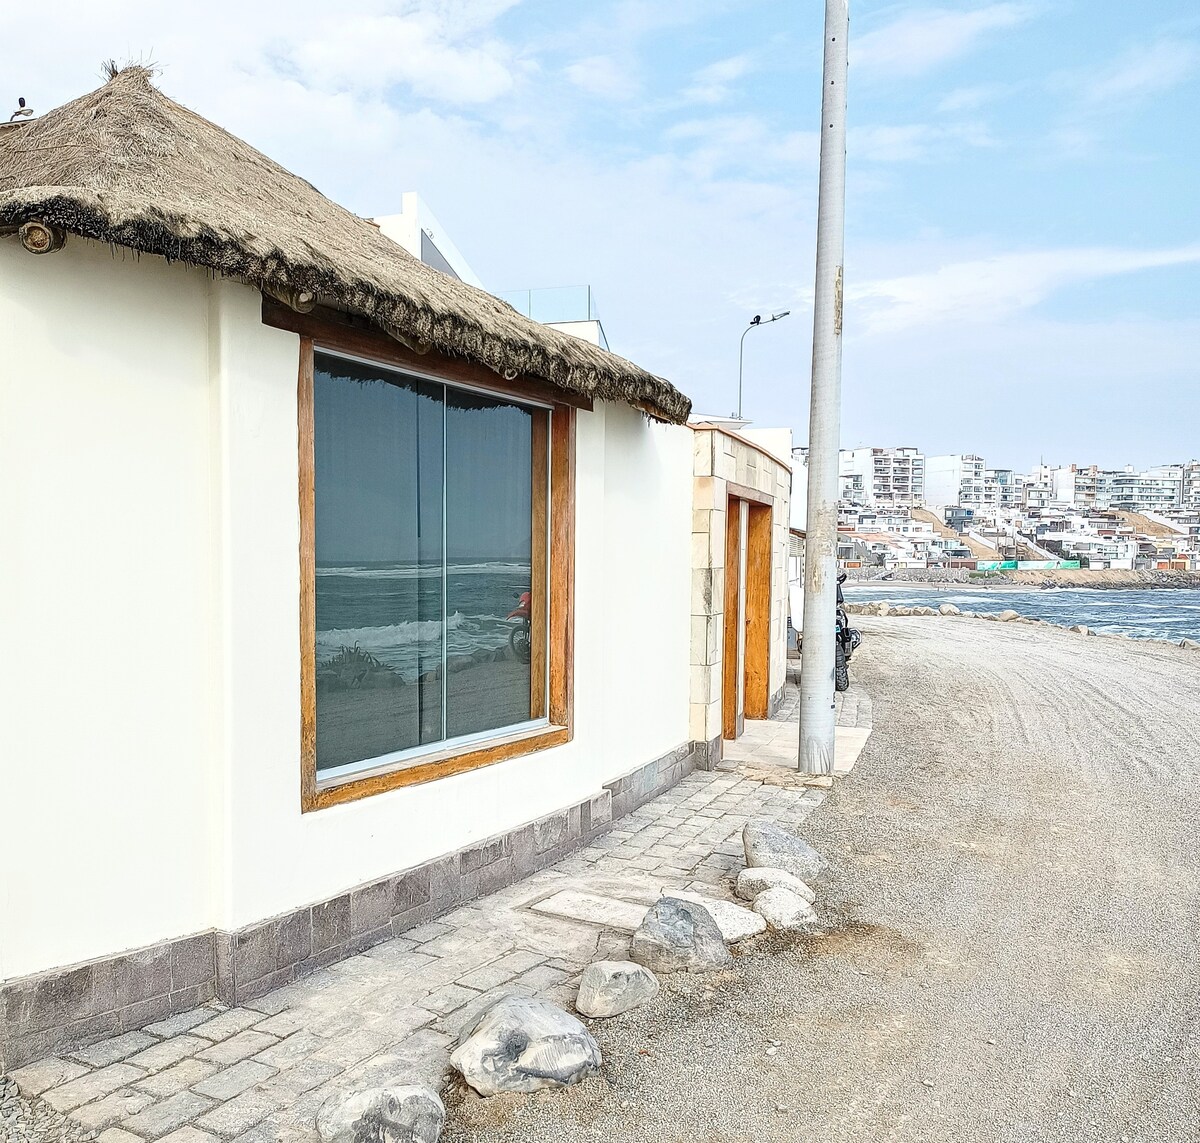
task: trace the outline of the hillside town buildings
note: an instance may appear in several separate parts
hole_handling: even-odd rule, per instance
[[[842,451],[840,462],[842,507],[840,558],[886,569],[1021,563],[1042,568],[1061,564],[1097,568],[1200,568],[1200,460],[1144,468],[1103,469],[1097,465],[1039,463],[1027,473],[989,466],[981,455],[970,453],[927,456],[915,447],[864,447]]]

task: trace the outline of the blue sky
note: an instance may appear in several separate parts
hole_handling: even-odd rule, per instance
[[[791,424],[803,437],[807,413],[822,11],[820,0],[593,0],[440,0],[183,4],[50,2],[41,19],[58,30],[52,59],[30,57],[23,42],[0,43],[0,74],[38,110],[96,86],[101,57],[154,59],[165,91],[247,139],[361,215],[392,213],[403,190],[419,190],[490,289],[592,283],[612,347],[673,380],[705,411],[728,413],[736,401],[737,339],[753,313],[790,307],[792,316],[746,338],[746,411],[761,424]],[[1153,464],[1200,455],[1200,131],[1200,10],[1193,0],[1031,0],[852,3],[843,444],[916,444],[931,453],[975,450],[999,467],[1038,461]]]

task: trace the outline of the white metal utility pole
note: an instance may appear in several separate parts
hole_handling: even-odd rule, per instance
[[[800,689],[799,770],[811,774],[833,773],[836,720],[834,698],[838,476],[842,339],[849,0],[826,0],[812,375],[809,431],[807,520],[805,558],[802,666]]]

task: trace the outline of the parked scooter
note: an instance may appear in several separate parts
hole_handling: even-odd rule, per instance
[[[531,662],[531,591],[525,591],[518,596],[518,607],[507,616],[507,620],[517,620],[516,626],[510,632],[509,641],[510,647],[514,655],[520,662],[527,663]]]
[[[849,625],[842,587],[847,578],[846,571],[840,571],[837,578],[836,634],[835,651],[835,691],[847,691],[850,684],[849,663],[855,649],[861,644],[861,633]]]

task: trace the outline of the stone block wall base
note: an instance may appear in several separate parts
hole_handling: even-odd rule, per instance
[[[723,756],[723,739],[719,735],[706,742],[694,742],[695,754],[695,769],[703,771],[716,771]]]
[[[79,1044],[137,1028],[217,998],[228,1005],[247,1003],[314,970],[386,941],[476,898],[492,893],[556,862],[611,828],[613,821],[669,789],[696,767],[696,755],[713,745],[688,743],[618,778],[584,801],[437,859],[350,890],[338,896],[232,932],[213,930],[88,963],[0,982],[0,1074]]]

